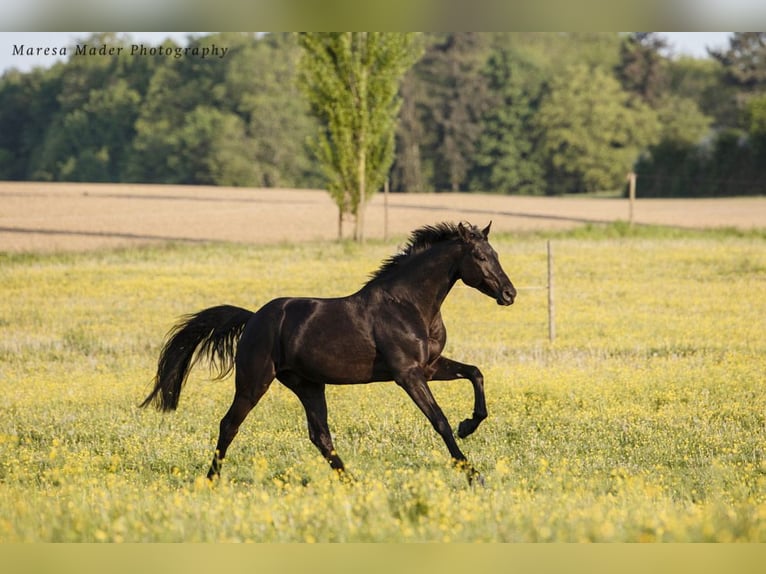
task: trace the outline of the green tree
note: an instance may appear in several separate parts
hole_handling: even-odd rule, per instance
[[[766,32],[736,32],[730,37],[728,50],[709,50],[709,54],[715,59],[722,64],[726,72],[726,78],[728,82],[748,91],[766,88]]]
[[[746,107],[746,118],[750,148],[754,158],[754,165],[758,166],[760,173],[754,175],[759,179],[763,180],[766,163],[766,93],[765,95],[755,96],[751,98]]]
[[[538,134],[535,128],[534,119],[542,92],[542,82],[539,70],[509,48],[498,48],[489,59],[485,74],[488,80],[489,104],[483,118],[482,132],[478,142],[474,166],[471,177],[471,189],[520,194],[539,194],[544,192],[543,168],[537,144]]]
[[[488,94],[487,79],[483,72],[489,50],[485,36],[474,32],[446,33],[430,45],[418,66],[425,85],[424,123],[433,134],[431,142],[426,142],[425,154],[432,165],[435,189],[456,191],[467,188],[469,174],[472,168],[477,145],[482,129],[481,118],[488,106]]]
[[[58,98],[61,88],[61,72],[65,65],[60,63],[48,69],[37,68],[26,74],[13,70],[5,73],[0,79],[0,179],[21,180],[32,178],[46,134],[60,109]],[[51,175],[39,179],[53,179]]]
[[[364,239],[364,211],[366,200],[382,186],[393,160],[395,128],[400,102],[398,91],[402,76],[418,57],[417,36],[413,34],[367,32],[349,33],[306,33],[300,35],[300,43],[304,50],[302,61],[302,84],[313,112],[320,122],[320,129],[313,146],[328,182],[328,190],[339,207],[339,236],[342,236],[343,213],[350,213],[354,219],[354,237],[358,242]]]
[[[34,153],[30,155],[28,174],[35,179],[111,181],[120,181],[122,168],[134,134],[133,125],[140,107],[141,97],[132,73],[133,60],[126,57],[73,57],[65,64],[58,64],[49,74],[59,79],[55,107],[48,106],[47,124]],[[109,33],[92,35],[86,42],[118,44],[125,42],[125,38]],[[39,98],[33,98],[29,106],[39,106]]]
[[[232,110],[241,116],[246,126],[246,134],[252,145],[248,147],[248,161],[253,165],[253,185],[265,187],[317,187],[323,184],[306,142],[316,129],[316,120],[311,116],[307,100],[297,83],[298,65],[301,53],[296,34],[286,33],[270,33],[256,36],[227,60],[226,85],[227,101],[233,102]]]
[[[615,68],[616,75],[625,90],[637,95],[646,103],[652,107],[665,92],[667,83],[666,58],[661,52],[668,48],[666,40],[656,33],[644,33],[633,33],[622,39],[620,47],[620,62]]]
[[[631,33],[623,38],[620,49],[620,62],[615,68],[615,73],[626,92],[633,94],[657,112],[661,127],[661,140],[670,140],[678,144],[697,144],[709,131],[711,120],[701,112],[697,101],[688,94],[676,94],[671,88],[671,60],[663,53],[668,47],[667,41],[657,33],[644,33]]]
[[[542,103],[536,120],[542,133],[542,147],[548,163],[548,193],[579,192],[592,192],[619,188],[642,150],[657,141],[660,128],[655,112],[623,91],[618,81],[608,72],[600,68],[592,69],[583,65],[575,66],[553,78],[549,93]]]
[[[416,65],[405,74],[400,91],[402,102],[396,133],[396,154],[392,170],[392,183],[391,188],[398,191],[413,192],[426,192],[431,186],[432,170],[427,169],[430,164],[423,161],[421,149],[429,137],[423,119],[424,94],[425,90],[424,84],[418,75]]]
[[[721,128],[737,124],[739,114],[736,103],[736,88],[725,81],[725,72],[719,63],[709,58],[698,58],[682,57],[667,61],[667,71],[668,83],[666,95],[693,101],[700,112],[712,119],[712,127]]]
[[[761,137],[766,136],[766,94],[759,97],[751,99],[748,105],[747,112],[747,120],[750,135]]]
[[[134,123],[140,108],[141,96],[122,79],[118,79],[103,88],[91,90],[86,102],[63,117],[61,126],[66,135],[62,143],[72,151],[66,161],[60,168],[58,179],[66,180],[114,182],[120,181],[124,161],[134,136]]]
[[[178,98],[178,94],[185,81],[179,68],[165,64],[158,68],[152,76],[148,86],[144,105],[135,123],[136,134],[133,140],[131,155],[126,174],[127,181],[163,183],[179,183],[187,179],[184,173],[177,173],[182,167],[177,157],[180,144],[177,131],[184,123],[185,116],[193,110],[197,103]]]
[[[683,144],[697,144],[710,133],[712,119],[701,112],[696,102],[692,99],[676,96],[672,94],[667,94],[657,100],[654,107],[657,112],[660,125],[660,139]]]
[[[193,142],[189,139],[195,134],[201,137],[209,132],[202,126],[217,122],[209,114],[211,108],[218,110],[222,115],[228,113],[230,104],[226,96],[225,81],[226,64],[214,59],[181,58],[161,61],[152,74],[146,89],[146,97],[135,123],[135,131],[129,164],[126,170],[126,180],[133,181],[190,184],[211,182],[211,159],[208,154],[214,153],[215,147],[204,142]],[[235,51],[249,39],[232,35],[226,39]],[[190,45],[213,41],[215,37],[195,38]],[[171,48],[178,47],[174,42],[167,40],[162,45]],[[201,106],[205,109],[195,114],[196,108]],[[201,153],[190,153],[194,149]]]
[[[244,122],[236,115],[210,106],[198,105],[186,118],[176,135],[178,144],[175,157],[179,163],[176,173],[180,174],[185,172],[186,179],[179,182],[209,185],[244,186],[250,185],[254,178],[253,165],[249,160],[248,148],[253,142],[246,137]]]
[[[501,43],[508,43],[513,49],[538,68],[546,78],[560,73],[574,66],[584,65],[591,69],[598,68],[612,70],[618,65],[620,58],[619,50],[621,39],[619,33],[609,32],[512,32],[498,35]]]

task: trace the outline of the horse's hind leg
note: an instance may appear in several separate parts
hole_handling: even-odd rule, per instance
[[[345,477],[345,466],[334,448],[327,420],[327,407],[325,393],[325,385],[321,383],[316,383],[294,376],[280,376],[280,381],[287,387],[294,392],[301,402],[306,412],[309,436],[312,443],[316,446],[332,468],[338,472],[341,477]]]
[[[251,365],[238,365],[236,375],[236,390],[232,405],[221,420],[219,436],[214,456],[207,475],[208,480],[220,475],[220,469],[228,448],[238,431],[240,426],[248,414],[255,406],[268,389],[274,377],[274,367],[269,361],[269,365],[258,369],[253,369]]]

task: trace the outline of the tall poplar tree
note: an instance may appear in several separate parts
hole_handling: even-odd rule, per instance
[[[328,183],[328,189],[339,209],[338,231],[341,238],[344,213],[351,214],[354,219],[354,240],[364,240],[364,210],[367,200],[383,185],[393,160],[396,120],[401,102],[398,92],[401,78],[419,56],[418,39],[413,33],[347,32],[343,33],[305,33],[300,35],[300,43],[304,51],[301,63],[301,83],[309,100],[312,111],[319,121],[320,129],[312,145]]]

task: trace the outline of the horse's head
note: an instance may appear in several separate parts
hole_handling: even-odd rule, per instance
[[[481,230],[474,226],[464,226],[462,223],[458,224],[459,235],[463,245],[462,256],[459,265],[460,276],[464,283],[495,299],[499,305],[510,305],[514,302],[517,292],[510,280],[502,268],[496,252],[488,242],[488,238],[491,222],[486,228]]]

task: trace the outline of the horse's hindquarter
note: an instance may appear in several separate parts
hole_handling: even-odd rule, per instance
[[[376,351],[373,335],[373,319],[354,297],[332,299],[295,298],[287,300],[284,305],[284,316],[281,323],[280,336],[282,350],[276,372],[289,371],[307,379],[328,384],[350,384],[371,382],[375,377]]]

